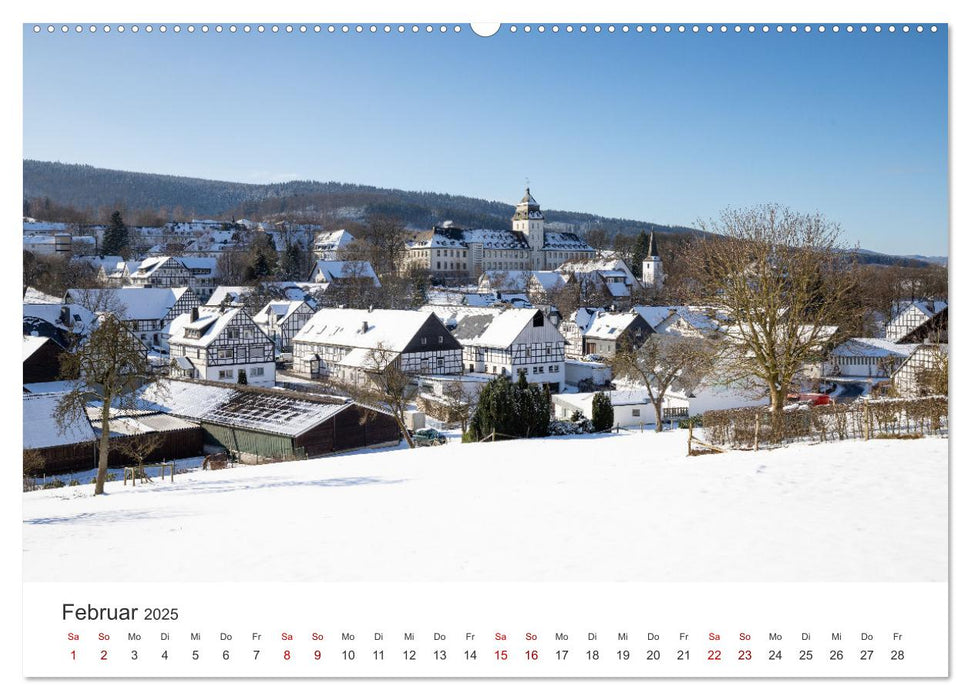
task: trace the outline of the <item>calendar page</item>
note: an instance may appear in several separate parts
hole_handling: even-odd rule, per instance
[[[191,19],[29,18],[23,23],[22,675],[43,690],[47,679],[749,679],[949,678],[949,24],[941,21],[540,21],[432,21],[399,8],[384,21]]]

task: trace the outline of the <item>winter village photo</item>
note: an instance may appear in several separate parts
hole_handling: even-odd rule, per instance
[[[947,580],[949,391],[946,36],[896,36],[716,37],[685,53],[675,44],[689,39],[623,30],[609,37],[543,29],[484,38],[444,28],[412,37],[411,29],[274,37],[227,31],[204,38],[173,31],[105,36],[24,30],[23,282],[23,572],[25,581],[544,582],[939,582]]]

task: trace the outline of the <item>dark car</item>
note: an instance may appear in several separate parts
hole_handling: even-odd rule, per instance
[[[412,433],[413,440],[416,446],[431,446],[445,444],[447,443],[447,437],[437,430],[430,428],[417,430]]]

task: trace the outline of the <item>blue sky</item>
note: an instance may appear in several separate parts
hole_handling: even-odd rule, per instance
[[[947,254],[947,38],[944,26],[939,32],[712,34],[501,33],[486,39],[465,30],[459,34],[201,34],[35,34],[24,27],[24,157],[114,168],[249,182],[318,179],[470,195],[512,202],[518,200],[527,177],[542,206],[691,226],[729,207],[778,202],[799,210],[819,210],[843,226],[846,241],[889,253]]]

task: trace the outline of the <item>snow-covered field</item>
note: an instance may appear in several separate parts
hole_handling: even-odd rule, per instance
[[[947,578],[947,440],[941,439],[859,441],[687,458],[685,431],[557,438],[376,452],[176,476],[176,481],[128,487],[108,482],[105,497],[93,497],[90,485],[23,494],[24,578],[31,581],[941,581]]]

